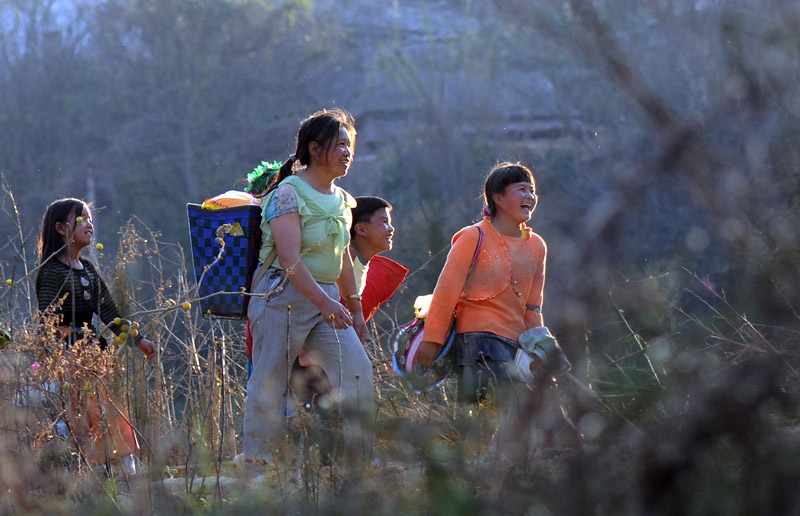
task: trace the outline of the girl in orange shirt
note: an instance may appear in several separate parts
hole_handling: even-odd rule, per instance
[[[545,279],[546,245],[543,239],[526,226],[537,204],[534,179],[530,170],[522,164],[505,162],[495,166],[487,177],[484,187],[485,208],[483,220],[456,233],[452,241],[452,246],[434,291],[425,326],[425,339],[419,352],[421,364],[430,366],[439,352],[448,330],[452,314],[456,314],[455,369],[458,381],[458,397],[460,402],[475,402],[483,399],[492,386],[501,409],[505,408],[504,421],[514,416],[519,400],[515,387],[520,385],[509,372],[519,345],[516,339],[528,329],[544,325],[541,311]],[[478,258],[470,271],[470,262],[479,244]],[[481,242],[479,228],[484,235]]]

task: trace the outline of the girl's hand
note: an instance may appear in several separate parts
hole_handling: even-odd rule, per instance
[[[440,351],[441,346],[433,342],[427,341],[423,341],[420,345],[418,352],[418,358],[421,364],[427,367],[431,367]]]
[[[61,340],[66,340],[69,336],[70,331],[70,327],[68,326],[59,326],[57,327]]]
[[[353,325],[353,320],[347,308],[337,301],[328,297],[320,308],[321,314],[326,322],[334,329],[345,329]]]
[[[143,338],[136,343],[136,347],[145,354],[146,359],[151,359],[156,356],[157,348],[154,343],[145,338]]]

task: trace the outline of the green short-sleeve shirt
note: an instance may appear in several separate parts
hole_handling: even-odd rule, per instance
[[[356,206],[356,201],[350,194],[334,185],[332,194],[325,194],[315,190],[298,176],[292,175],[283,180],[279,185],[292,187],[297,201],[301,230],[301,259],[315,280],[321,283],[335,283],[341,274],[342,255],[348,247],[350,240],[349,230],[352,220],[351,209]],[[262,243],[258,259],[263,263],[275,245],[269,221],[270,206],[275,190],[262,199]],[[283,269],[283,265],[276,259],[272,266]]]

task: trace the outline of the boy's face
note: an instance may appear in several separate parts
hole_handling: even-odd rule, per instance
[[[356,225],[356,235],[363,243],[379,252],[391,250],[393,245],[393,237],[394,229],[391,223],[391,214],[389,208],[381,208],[373,213],[368,222],[361,222]]]

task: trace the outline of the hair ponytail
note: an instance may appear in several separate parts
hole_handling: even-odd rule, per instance
[[[294,173],[294,164],[297,159],[295,154],[292,154],[283,164],[276,175],[274,175],[264,193],[264,196],[277,188],[281,181]]]

